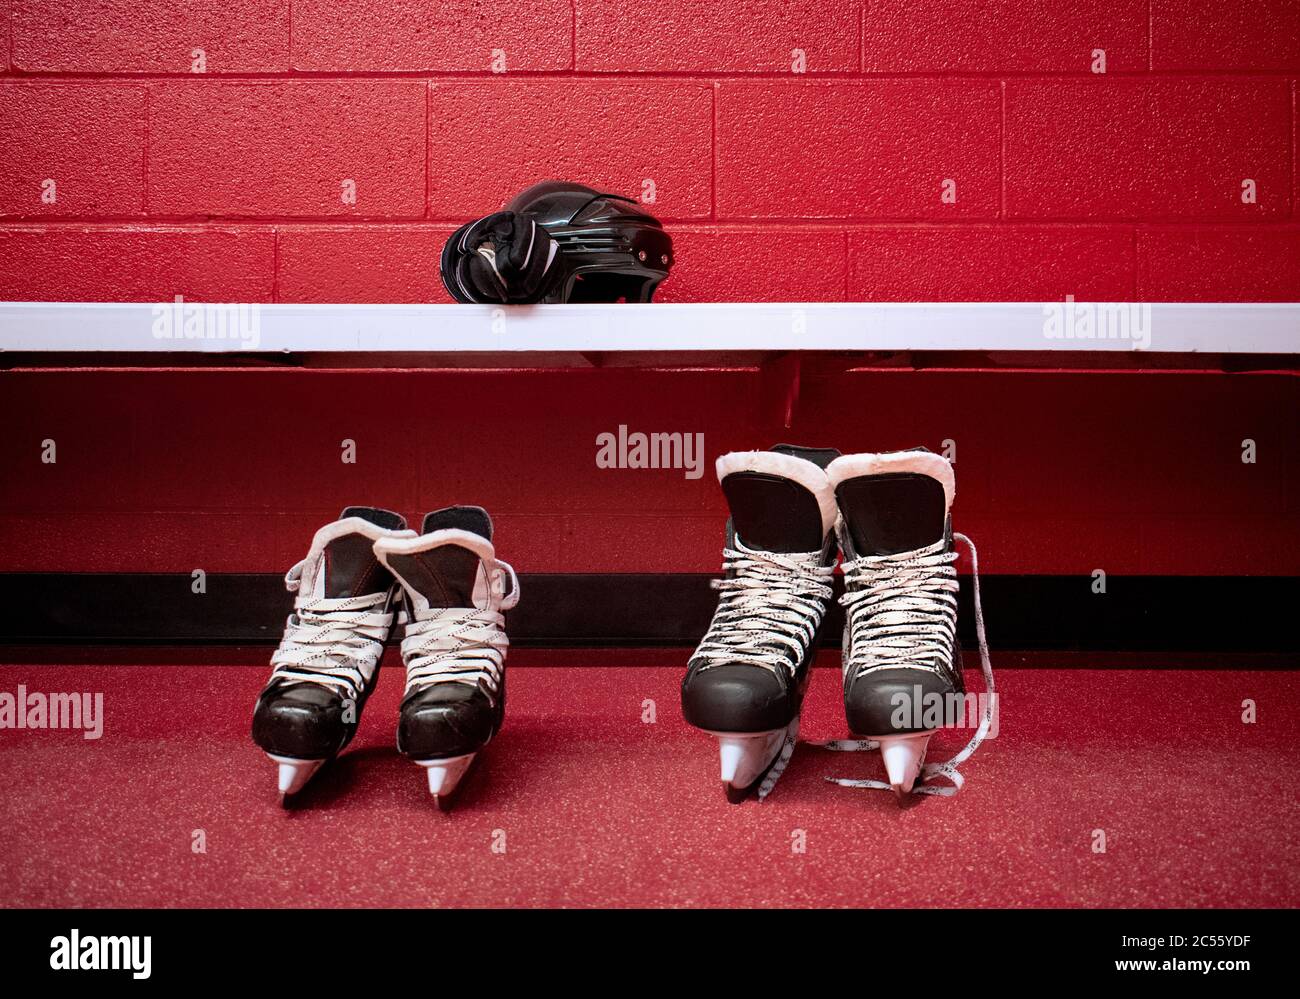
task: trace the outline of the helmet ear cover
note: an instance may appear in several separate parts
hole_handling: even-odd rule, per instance
[[[442,248],[441,277],[451,296],[459,302],[497,304],[650,302],[659,283],[667,276],[672,258],[671,238],[656,218],[633,199],[565,181],[547,181],[531,186],[511,200],[506,209],[460,227]],[[537,247],[540,239],[545,240],[546,253],[540,256]]]
[[[445,286],[456,300],[467,303],[503,304],[537,302],[546,296],[560,279],[560,268],[555,264],[559,248],[544,228],[532,216],[502,211],[484,217],[461,227],[449,239],[443,249],[441,271]]]

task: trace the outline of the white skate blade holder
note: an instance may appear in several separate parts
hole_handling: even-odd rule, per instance
[[[417,765],[426,769],[429,791],[435,798],[443,798],[452,794],[477,754],[471,753],[460,756],[443,759],[423,760],[416,760]]]
[[[326,760],[305,760],[280,756],[267,753],[268,757],[278,765],[278,790],[282,796],[289,796],[300,791]]]
[[[769,793],[784,770],[797,737],[799,719],[797,715],[787,727],[760,732],[748,733],[713,731],[707,732],[719,740],[720,764],[720,777],[723,784],[738,791],[750,789],[762,779],[762,784],[757,788],[760,801]]]
[[[877,737],[890,786],[900,801],[910,794],[917,779],[920,775],[926,752],[933,730],[900,735]]]
[[[722,782],[736,788],[745,788],[753,784],[775,758],[785,740],[786,728],[756,733],[734,733],[712,732],[719,739],[720,759],[720,775]]]

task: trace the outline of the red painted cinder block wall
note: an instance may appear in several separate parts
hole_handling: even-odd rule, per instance
[[[436,268],[442,242],[464,220],[494,210],[528,182],[560,176],[649,198],[674,235],[677,259],[663,301],[1052,300],[1300,301],[1300,210],[1296,159],[1300,0],[644,0],[634,5],[578,0],[0,0],[0,299],[446,302]],[[1297,574],[1296,380],[1285,375],[805,370],[800,404],[788,431],[768,426],[757,372],[722,368],[709,371],[11,371],[0,380],[0,571],[280,571],[300,557],[313,530],[352,502],[392,506],[411,516],[449,502],[481,502],[493,510],[505,556],[525,571],[715,571],[725,512],[710,466],[714,454],[788,439],[861,450],[959,442],[957,525],[978,540],[988,573]],[[634,431],[703,433],[709,461],[698,480],[675,470],[598,470],[593,441],[622,424]],[[41,464],[39,442],[58,440],[58,465]],[[341,439],[357,441],[359,464],[339,462]],[[1259,442],[1259,463],[1240,461],[1244,438]]]
[[[663,300],[1020,300],[1025,299],[1300,300],[1300,201],[1296,151],[1300,2],[1282,0],[645,0],[633,6],[593,0],[189,0],[0,0],[0,297],[7,299],[341,301],[446,301],[435,271],[440,239],[463,220],[492,210],[530,181],[560,176],[653,199],[677,240],[677,270],[661,290]],[[1254,181],[1255,201],[1242,201],[1244,182]]]

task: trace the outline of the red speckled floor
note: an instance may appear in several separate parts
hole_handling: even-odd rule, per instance
[[[1293,906],[1300,902],[1300,831],[1295,774],[1300,767],[1300,692],[1292,672],[1003,669],[1001,733],[962,768],[969,784],[957,798],[926,798],[901,811],[887,793],[838,788],[821,776],[878,774],[878,756],[833,754],[802,745],[770,799],[728,806],[717,784],[714,741],[687,728],[678,713],[679,668],[513,668],[507,726],[482,759],[453,814],[438,814],[424,793],[423,772],[397,755],[392,739],[402,674],[387,668],[352,748],[314,781],[295,810],[279,807],[272,767],[247,737],[252,704],[268,670],[259,666],[47,666],[0,666],[0,691],[104,691],[106,728],[98,742],[67,731],[0,731],[0,899],[5,905],[68,906],[691,906]],[[803,726],[809,739],[842,735],[837,670],[818,669]],[[1258,705],[1257,724],[1240,721],[1246,698]],[[1106,853],[1091,850],[1097,829],[1106,831]],[[206,854],[190,849],[196,829],[206,836]],[[649,701],[657,708],[656,724],[642,722]]]

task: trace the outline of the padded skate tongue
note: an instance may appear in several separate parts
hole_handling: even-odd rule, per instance
[[[733,530],[747,547],[785,553],[818,551],[824,547],[827,533],[834,522],[834,502],[823,469],[837,453],[829,449],[804,448],[794,445],[778,445],[770,451],[724,455],[719,461],[721,484],[729,505]]]
[[[792,455],[810,461],[824,469],[836,458],[840,456],[840,451],[834,448],[816,448],[786,444],[777,444],[770,448],[772,452]]]
[[[327,598],[335,599],[385,591],[392,585],[392,577],[377,560],[373,551],[373,539],[357,532],[350,532],[330,540],[325,546],[319,572],[323,577],[323,589],[317,582],[317,589]],[[340,519],[360,518],[387,530],[404,530],[406,525],[404,518],[393,512],[376,508],[354,506],[343,509]]]
[[[432,541],[426,549],[407,554],[389,554],[386,560],[404,585],[424,599],[432,609],[480,606],[474,601],[475,589],[480,573],[480,556],[475,552],[454,542]],[[471,533],[490,541],[492,532],[491,521],[484,509],[472,506],[454,506],[429,513],[424,520],[422,534],[429,535],[436,531],[457,530]]]
[[[339,519],[360,518],[387,530],[397,531],[406,529],[406,521],[401,515],[384,509],[361,506],[348,506],[342,512]]]
[[[831,470],[837,501],[853,545],[859,555],[881,555],[912,551],[935,544],[946,537],[949,502],[942,475],[951,480],[951,471],[945,460],[922,447],[908,451],[883,455],[847,456],[844,463],[860,458],[882,459],[868,464],[869,473],[840,479],[836,468]]]
[[[458,529],[477,534],[490,541],[492,537],[492,524],[489,516],[483,508],[475,506],[453,506],[428,513],[424,520],[421,534],[427,534],[444,529]]]

